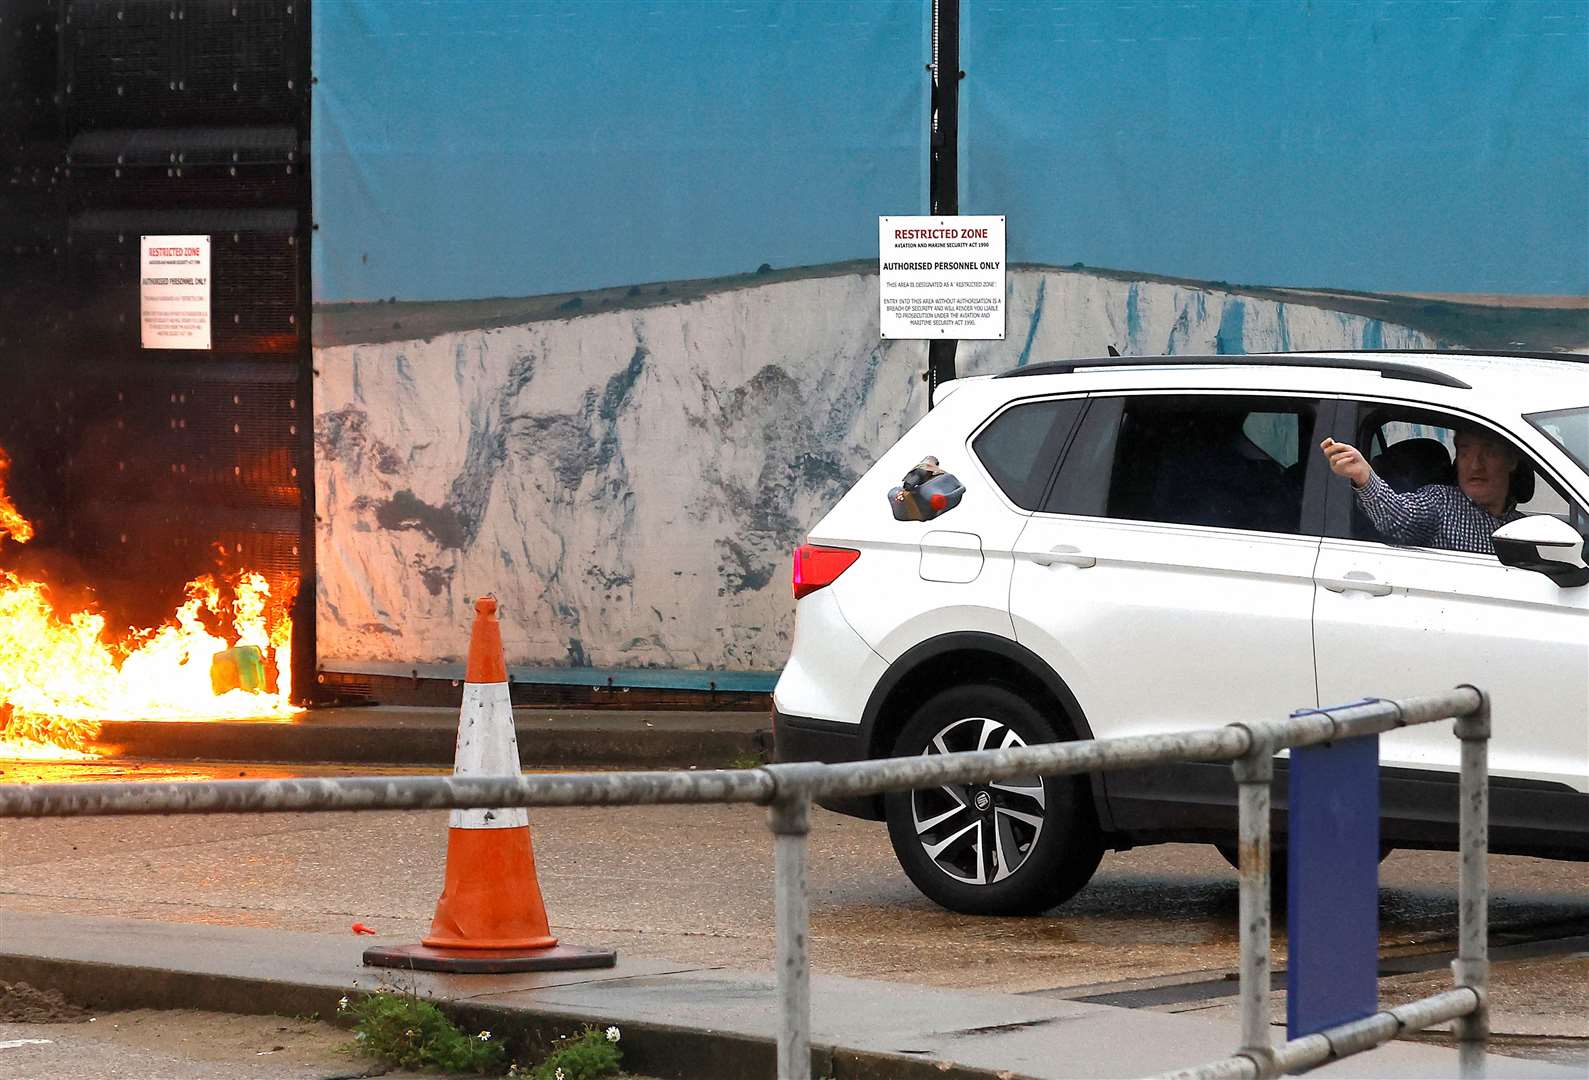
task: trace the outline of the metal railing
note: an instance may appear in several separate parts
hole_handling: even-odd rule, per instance
[[[1239,790],[1241,1043],[1232,1057],[1173,1074],[1177,1079],[1268,1078],[1373,1048],[1400,1034],[1454,1019],[1463,1076],[1479,1074],[1487,1035],[1487,744],[1490,728],[1488,699],[1470,685],[1446,693],[1397,701],[1370,701],[1276,720],[1234,724],[1206,730],[836,764],[788,763],[743,770],[637,772],[470,778],[457,776],[271,779],[196,782],[0,785],[0,818],[172,814],[325,812],[452,808],[739,803],[766,804],[775,846],[778,997],[781,1015],[776,1057],[779,1080],[808,1080],[810,1073],[807,862],[810,805],[814,798],[850,798],[953,784],[1110,771],[1173,761],[1231,762]],[[1461,742],[1459,932],[1454,989],[1275,1047],[1270,1037],[1270,788],[1277,751],[1373,734],[1454,717]]]

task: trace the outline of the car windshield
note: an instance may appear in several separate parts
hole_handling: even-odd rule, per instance
[[[1589,405],[1572,408],[1527,414],[1526,419],[1555,443],[1582,468],[1589,473]]]

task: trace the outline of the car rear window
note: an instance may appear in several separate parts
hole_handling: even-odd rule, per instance
[[[1005,495],[1020,508],[1031,510],[1039,506],[1062,450],[1082,411],[1085,398],[1043,400],[1018,404],[1002,412],[973,441],[974,452]]]
[[[1095,399],[1082,430],[1066,458],[1064,473],[1047,506],[1049,512],[1283,533],[1300,532],[1303,481],[1315,414],[1313,401],[1206,395],[1156,395]]]

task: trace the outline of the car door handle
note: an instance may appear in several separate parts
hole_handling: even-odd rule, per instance
[[[1362,571],[1350,571],[1342,578],[1321,578],[1317,581],[1327,590],[1338,593],[1361,592],[1374,596],[1385,596],[1393,593],[1393,586],[1375,579],[1372,575]]]
[[[1062,544],[1054,546],[1046,551],[1026,553],[1036,565],[1047,566],[1057,563],[1084,568],[1096,565],[1096,558],[1081,553],[1079,548]]]

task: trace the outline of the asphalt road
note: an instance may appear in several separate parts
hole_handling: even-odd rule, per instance
[[[1237,878],[1211,846],[1167,845],[1108,855],[1094,881],[1067,905],[1038,918],[975,918],[946,913],[921,897],[897,869],[882,827],[817,810],[812,830],[812,961],[818,972],[942,985],[1061,995],[1171,1011],[1233,1008]],[[446,833],[444,812],[233,817],[133,818],[0,822],[0,939],[7,908],[347,933],[354,922],[417,938],[427,927],[441,883]],[[747,969],[771,967],[773,934],[771,845],[762,810],[746,807],[653,807],[536,811],[531,817],[541,881],[553,927],[568,943],[613,946],[629,955],[690,960]],[[1523,1052],[1589,1064],[1589,865],[1497,856],[1491,860],[1495,1030]],[[1443,968],[1457,927],[1454,854],[1395,851],[1382,865],[1381,950],[1396,973],[1381,981],[1384,1000],[1415,996],[1450,977]],[[256,767],[142,766],[142,778],[283,775],[285,770]],[[97,779],[125,778],[114,765],[95,764],[70,774]],[[0,780],[38,779],[36,766],[4,766]],[[1277,938],[1275,964],[1283,967],[1284,941]]]

